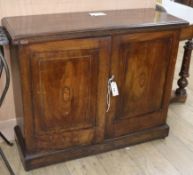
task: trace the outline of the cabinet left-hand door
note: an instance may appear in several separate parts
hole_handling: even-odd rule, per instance
[[[52,150],[62,149],[70,147],[88,145],[102,142],[104,138],[104,130],[105,116],[107,85],[109,69],[110,43],[110,37],[103,37],[105,38],[82,39],[68,40],[34,44],[20,47],[19,55],[20,53],[19,61],[21,72],[22,91],[24,118],[24,135],[27,151]]]

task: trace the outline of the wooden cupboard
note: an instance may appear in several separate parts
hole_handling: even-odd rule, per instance
[[[26,170],[28,170],[58,162],[107,151],[154,139],[167,137],[169,129],[166,123],[166,119],[177,52],[179,40],[180,29],[188,23],[162,12],[157,12],[153,9],[143,9],[141,10],[130,10],[104,11],[105,16],[94,17],[87,12],[77,13],[4,18],[2,22],[10,40],[12,60],[11,64],[15,97],[16,110],[22,110],[23,116],[18,116],[18,124],[15,128],[16,137],[22,161]],[[109,111],[107,111],[108,81],[113,76],[119,91],[118,97],[110,94]]]

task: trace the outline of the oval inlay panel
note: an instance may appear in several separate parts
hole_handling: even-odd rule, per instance
[[[63,99],[66,103],[67,102],[70,100],[70,89],[67,87],[66,86],[63,90]]]
[[[134,87],[136,88],[132,89],[134,94],[134,96],[133,96],[135,100],[136,100],[142,96],[145,91],[147,85],[148,77],[148,70],[143,69],[139,70],[138,69],[138,73],[137,71],[135,76]]]

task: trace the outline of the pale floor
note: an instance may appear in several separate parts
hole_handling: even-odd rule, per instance
[[[16,174],[17,175],[193,175],[193,70],[191,68],[190,73],[192,77],[189,78],[188,97],[186,104],[173,104],[169,106],[168,118],[167,122],[170,127],[170,134],[166,139],[158,140],[114,151],[98,155],[71,161],[35,170],[29,172],[25,172],[21,164],[17,150],[16,145],[13,147],[9,147],[3,143],[1,145]],[[183,43],[181,43],[176,69],[174,88],[176,87],[176,81],[180,67],[183,50]],[[0,175],[9,175],[1,159],[0,160]]]

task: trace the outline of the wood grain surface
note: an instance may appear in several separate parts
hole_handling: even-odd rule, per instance
[[[42,43],[42,40],[49,37],[49,36],[53,39],[71,38],[88,37],[92,37],[96,35],[107,35],[111,33],[115,33],[123,31],[131,32],[135,32],[138,30],[151,29],[164,29],[171,28],[177,26],[181,27],[187,25],[188,23],[181,19],[172,16],[168,14],[163,12],[159,12],[152,8],[146,9],[135,9],[103,11],[107,15],[101,16],[90,16],[89,12],[69,13],[58,14],[44,15],[38,15],[19,17],[10,17],[2,19],[2,24],[8,32],[11,38],[12,42],[16,43],[18,42],[26,44],[30,39],[35,40],[40,40]]]

